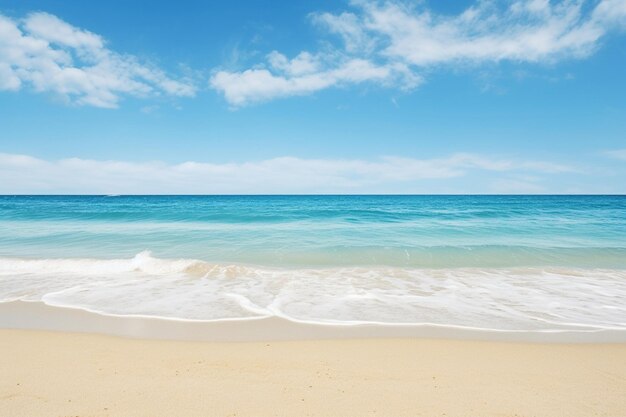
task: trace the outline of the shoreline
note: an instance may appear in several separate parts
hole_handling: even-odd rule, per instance
[[[239,343],[133,339],[95,334],[1,329],[0,336],[0,414],[14,417],[63,416],[98,417],[134,416],[138,417],[253,416],[446,416],[450,417],[497,416],[588,417],[593,416],[620,417],[626,414],[626,344],[562,344],[401,338],[310,340]]]
[[[615,330],[537,331],[507,331],[474,329],[448,326],[399,324],[389,325],[367,324],[333,325],[296,322],[277,317],[212,321],[196,321],[138,316],[128,316],[106,315],[75,308],[51,306],[39,301],[13,301],[0,303],[0,329],[16,329],[98,334],[143,339],[218,342],[245,342],[307,340],[408,338],[463,340],[527,343],[571,343],[592,344],[603,343],[626,344],[626,331]]]

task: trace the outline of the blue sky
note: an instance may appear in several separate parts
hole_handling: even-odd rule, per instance
[[[416,1],[318,1],[138,2],[0,1],[0,193],[626,193],[626,0],[548,2],[540,0],[502,2]]]

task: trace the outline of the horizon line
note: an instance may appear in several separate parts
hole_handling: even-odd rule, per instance
[[[45,193],[39,194],[0,194],[0,197],[256,197],[325,197],[323,196],[333,197],[346,196],[344,197],[373,196],[473,196],[527,196],[531,197],[536,196],[559,196],[563,197],[570,196],[605,196],[626,197],[626,193],[622,194],[616,193],[548,193],[536,193],[532,194],[516,193],[415,193],[362,193],[354,194],[316,193],[260,194],[120,194],[116,193],[100,194],[51,194]]]

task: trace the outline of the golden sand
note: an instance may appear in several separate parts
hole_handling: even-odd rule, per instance
[[[13,417],[60,416],[94,417],[99,416],[522,416],[561,416],[565,417],[626,416],[626,344],[536,344],[455,340],[405,339],[377,339],[262,342],[205,342],[142,340],[99,335],[25,330],[0,330],[0,415]]]

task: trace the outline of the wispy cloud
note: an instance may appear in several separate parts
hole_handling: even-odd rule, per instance
[[[314,53],[304,51],[290,59],[275,50],[269,54],[265,62],[244,71],[216,71],[210,81],[211,86],[222,93],[230,104],[236,107],[255,102],[296,95],[307,94],[330,87],[368,82],[407,89],[415,88],[423,81],[421,71],[435,66],[507,61],[532,63],[551,62],[566,58],[583,58],[597,50],[600,39],[613,29],[626,27],[626,0],[603,0],[590,4],[584,1],[521,0],[510,3],[480,1],[457,15],[440,15],[427,8],[422,1],[412,5],[398,1],[354,0],[353,9],[339,14],[316,13],[311,16],[312,22],[330,34],[339,35],[343,44]]]
[[[626,149],[616,149],[618,150],[613,150],[605,152],[604,154],[609,157],[612,158],[626,161]]]
[[[32,87],[35,91],[53,93],[72,103],[108,108],[117,107],[120,98],[125,95],[144,97],[159,95],[184,96],[192,96],[197,92],[194,83],[188,79],[174,79],[156,66],[140,62],[134,55],[121,54],[108,49],[104,40],[101,36],[73,26],[53,15],[39,12],[31,14],[19,20],[0,15],[0,90],[18,90],[26,86]]]
[[[228,163],[187,162],[176,164],[153,162],[105,161],[74,158],[48,161],[26,155],[0,154],[0,193],[131,193],[135,194],[156,193],[202,194],[221,193],[231,194],[244,193],[351,193],[380,191],[412,183],[456,178],[480,171],[490,171],[492,176],[498,173],[505,175],[518,173],[551,174],[573,171],[572,167],[548,162],[525,161],[497,158],[480,155],[459,153],[439,158],[423,159],[396,157],[385,157],[372,160],[346,159],[307,159],[292,157],[282,157],[252,162]]]
[[[301,51],[291,58],[276,50],[267,53],[263,61],[247,69],[239,70],[215,69],[209,81],[211,87],[222,94],[233,108],[283,97],[310,94],[324,89],[367,83],[409,91],[422,84],[426,73],[442,66],[507,61],[522,63],[555,62],[562,59],[587,57],[599,47],[601,39],[613,30],[626,28],[626,0],[573,1],[521,0],[505,3],[482,0],[456,15],[441,15],[428,8],[425,2],[410,3],[399,0],[353,0],[350,10],[335,14],[321,12],[311,14],[310,21],[324,33],[323,47],[316,51]],[[109,108],[117,107],[121,97],[186,96],[194,96],[198,90],[195,81],[185,77],[172,77],[155,65],[141,61],[138,57],[110,50],[102,36],[74,26],[49,13],[37,12],[17,20],[0,14],[0,90],[16,91],[28,86],[35,91],[52,93],[71,103]]]
[[[522,175],[515,175],[510,177],[497,179],[491,184],[490,191],[499,194],[533,194],[544,193],[546,190],[545,186],[541,183],[541,178],[536,176]]]

